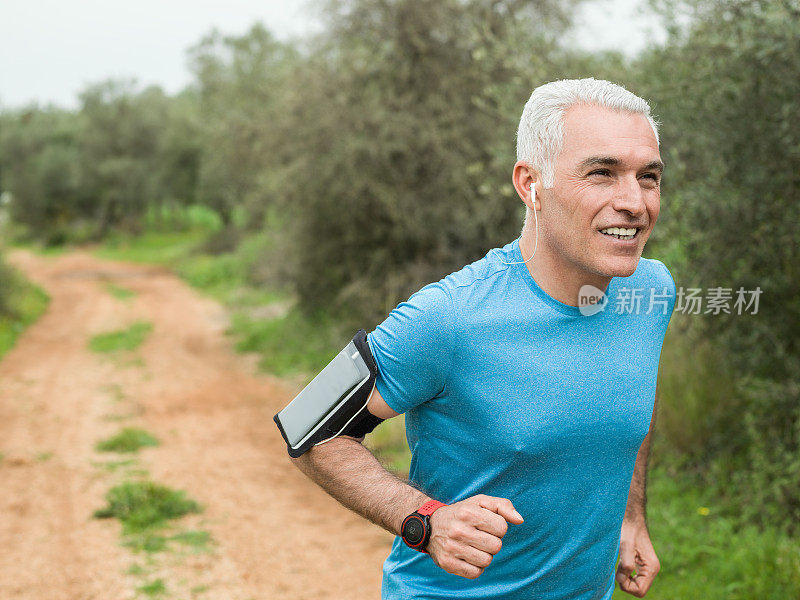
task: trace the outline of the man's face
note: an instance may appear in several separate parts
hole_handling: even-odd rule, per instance
[[[568,109],[565,114],[563,148],[556,161],[554,187],[545,191],[543,201],[548,204],[541,212],[543,236],[569,273],[585,273],[605,277],[624,277],[633,273],[659,214],[661,162],[655,135],[646,117],[590,105],[577,105]],[[609,228],[624,228],[623,233]],[[626,234],[634,233],[632,238],[626,240]]]

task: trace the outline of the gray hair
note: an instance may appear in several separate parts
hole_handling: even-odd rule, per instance
[[[524,108],[517,132],[517,160],[526,162],[538,171],[542,179],[542,183],[545,188],[552,188],[554,184],[556,159],[563,147],[563,118],[567,109],[576,104],[590,104],[645,116],[653,129],[658,144],[659,140],[657,124],[650,114],[650,106],[646,101],[630,92],[623,87],[608,81],[591,78],[558,80],[544,84],[534,90]]]

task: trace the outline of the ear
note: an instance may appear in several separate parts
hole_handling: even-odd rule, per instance
[[[535,203],[535,199],[540,197],[542,191],[540,174],[528,163],[523,161],[517,161],[514,166],[512,178],[513,185],[519,196],[528,208],[536,210],[536,207],[541,208],[541,201]],[[536,192],[535,197],[531,192],[531,185],[535,186]]]

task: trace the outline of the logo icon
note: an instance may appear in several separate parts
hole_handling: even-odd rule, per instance
[[[591,316],[603,311],[608,303],[608,299],[604,292],[592,285],[587,284],[582,286],[579,291],[578,300],[578,306],[580,313],[584,316]]]

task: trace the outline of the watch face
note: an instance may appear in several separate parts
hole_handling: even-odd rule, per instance
[[[402,533],[408,544],[413,545],[417,545],[423,540],[425,533],[425,528],[420,518],[409,518],[406,523]]]

